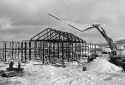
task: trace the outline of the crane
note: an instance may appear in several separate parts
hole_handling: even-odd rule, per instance
[[[90,27],[82,31],[83,32],[84,32],[91,29],[96,28],[98,30],[108,43],[111,50],[112,57],[113,56],[117,57],[115,56],[117,56],[117,50],[118,52],[117,47],[116,43],[112,40],[113,39],[109,37],[106,32],[103,28],[103,26],[102,28],[100,24],[93,24],[92,27]]]
[[[100,24],[93,24],[92,27],[90,27],[82,31],[83,32],[84,32],[91,29],[96,28],[106,40],[108,43],[111,50],[111,55],[109,56],[110,60],[109,59],[110,62],[115,64],[119,66],[122,66],[125,71],[125,51],[123,50],[124,51],[120,51],[117,47],[116,43],[108,36],[106,32],[103,28],[103,27],[100,26]]]

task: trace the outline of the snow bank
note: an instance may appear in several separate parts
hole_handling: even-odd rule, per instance
[[[122,70],[123,69],[115,65],[104,59],[98,58],[96,59],[87,65],[87,70],[90,71],[99,72],[103,72],[106,73],[104,72],[108,73],[121,72]]]

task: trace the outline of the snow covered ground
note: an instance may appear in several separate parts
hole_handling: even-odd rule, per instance
[[[88,64],[87,62],[85,65],[87,67],[87,71],[82,71],[83,65],[80,65],[76,62],[71,63],[67,63],[65,68],[61,67],[57,67],[50,65],[43,65],[39,62],[36,62],[32,61],[29,63],[24,65],[24,74],[22,76],[18,76],[9,78],[4,78],[0,77],[0,85],[125,85],[125,73],[122,73],[121,70],[122,70],[121,68],[114,65],[104,59],[99,59],[101,58],[97,59]],[[3,69],[7,67],[7,65],[1,63],[0,65],[0,69]]]

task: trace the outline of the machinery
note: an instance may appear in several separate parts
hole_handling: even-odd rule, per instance
[[[118,47],[114,41],[107,35],[105,30],[99,25],[101,24],[93,24],[92,27],[90,27],[82,31],[83,32],[84,32],[91,29],[96,28],[106,40],[108,43],[111,50],[110,57],[110,62],[111,62],[117,65],[122,66],[123,66],[125,60],[125,56],[123,52],[125,51],[122,51],[117,48]]]
[[[14,68],[13,67],[14,63],[12,61],[9,63],[9,67],[7,68],[5,69],[7,70],[0,70],[0,76],[4,77],[8,77],[6,78],[11,77],[18,76],[23,74],[23,72],[24,68],[21,68],[21,65],[18,61],[18,67]]]
[[[111,55],[112,53],[112,57],[116,57],[117,55],[117,47],[114,41],[108,36],[107,37],[106,31],[99,25],[101,24],[93,24],[92,27],[90,27],[82,31],[83,32],[84,32],[93,28],[96,28],[106,40],[107,41],[112,52]]]

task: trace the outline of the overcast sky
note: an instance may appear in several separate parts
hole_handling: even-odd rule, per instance
[[[84,28],[88,27],[83,24],[101,23],[104,28],[109,36],[115,40],[124,39],[125,37],[125,0],[0,0],[0,25],[1,23],[0,30],[0,40],[12,40],[16,41],[26,39],[28,39],[33,36],[37,33],[48,27],[48,13],[52,13],[61,18],[69,22],[74,25],[80,29],[86,29]],[[105,42],[105,41],[101,35],[99,34],[97,30],[91,30],[84,33],[80,33],[75,30],[72,28],[67,26],[66,24],[51,17],[49,17],[49,24],[53,25],[52,27],[57,29],[64,30],[70,32],[74,33],[79,36],[82,37],[86,41],[94,43]]]

